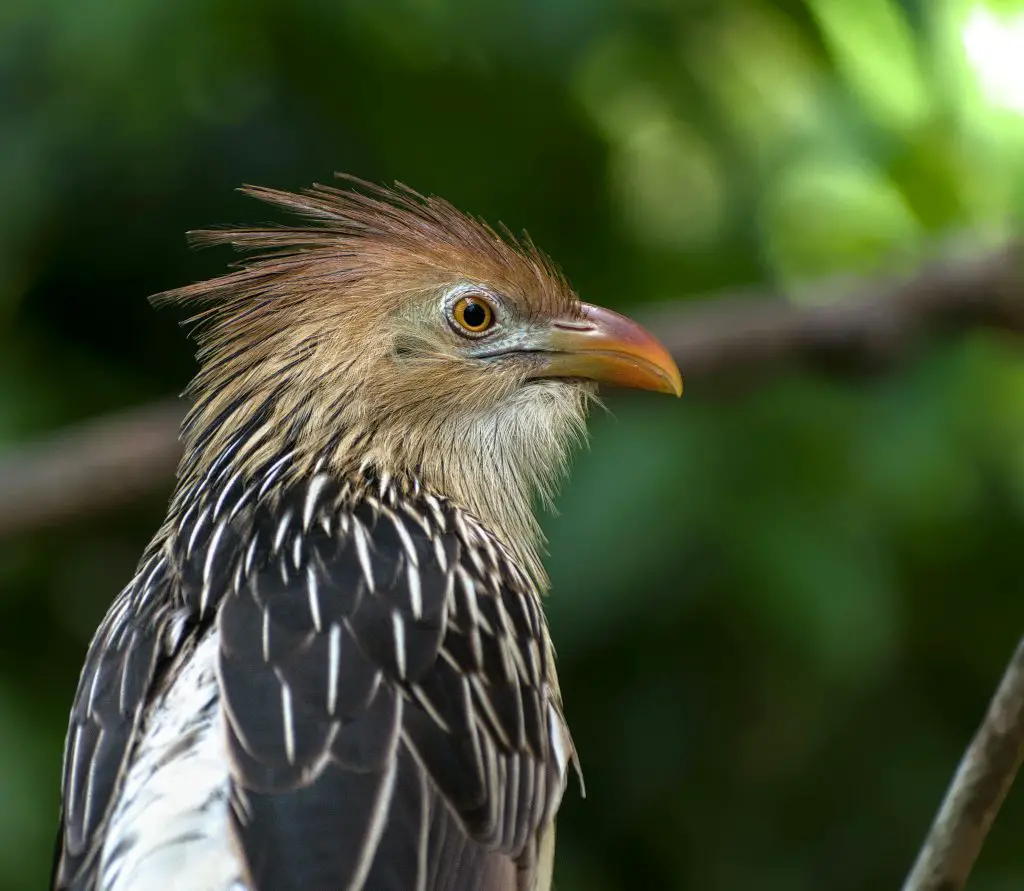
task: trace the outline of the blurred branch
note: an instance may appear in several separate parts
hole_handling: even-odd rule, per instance
[[[826,370],[850,372],[879,366],[904,356],[915,343],[943,332],[986,326],[1024,333],[1024,249],[1017,243],[977,257],[933,263],[904,279],[846,281],[845,287],[834,281],[814,286],[815,304],[792,303],[779,293],[752,292],[741,295],[710,295],[708,300],[688,300],[649,316],[650,324],[677,359],[687,381],[726,371],[759,380],[777,366],[799,361]],[[116,414],[23,446],[0,458],[0,538],[77,518],[88,518],[100,511],[169,489],[170,477],[179,454],[177,430],[184,408],[171,400]]]
[[[184,408],[174,399],[111,415],[63,430],[52,436],[23,446],[0,458],[0,538],[74,519],[87,519],[100,511],[133,502],[162,490],[170,492],[170,481],[179,456],[178,431]]]
[[[714,299],[688,302],[647,315],[647,321],[677,359],[685,379],[724,372],[740,376],[764,372],[779,364],[804,363],[828,371],[853,372],[874,369],[904,358],[913,345],[935,335],[989,326],[1024,333],[1024,243],[1014,242],[999,249],[967,258],[943,260],[929,264],[903,279],[836,279],[798,288],[800,295],[813,295],[813,302],[793,302],[781,293],[766,293],[762,290],[710,296]]]
[[[1024,640],[1022,638],[1007,668],[980,727],[964,755],[913,868],[903,887],[903,891],[960,891],[964,886],[986,836],[1024,758]]]

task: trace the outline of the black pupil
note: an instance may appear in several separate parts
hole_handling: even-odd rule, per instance
[[[471,328],[479,328],[484,326],[488,319],[488,314],[486,308],[480,303],[473,301],[467,301],[463,311],[463,318],[466,325]]]

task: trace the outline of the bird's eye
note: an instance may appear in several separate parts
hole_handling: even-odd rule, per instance
[[[473,296],[467,296],[459,299],[452,308],[452,317],[455,323],[462,332],[477,335],[484,333],[494,325],[494,312],[490,304],[481,298]]]

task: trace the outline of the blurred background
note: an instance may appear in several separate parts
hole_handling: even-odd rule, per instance
[[[978,252],[1008,236],[1024,210],[1024,3],[939,0],[290,0],[4,0],[0,5],[0,449],[21,447],[72,424],[178,393],[194,367],[175,313],[151,310],[146,295],[221,271],[227,252],[188,250],[184,230],[211,224],[268,220],[274,213],[232,191],[243,182],[297,188],[344,170],[374,181],[399,180],[530,235],[560,263],[585,299],[633,312],[660,302],[672,313],[738,288],[783,292],[800,304],[834,299],[815,279],[913,270],[924,258]],[[1024,624],[1024,361],[1011,337],[973,332],[918,348],[870,374],[830,373],[795,366],[697,377],[682,400],[611,394],[548,528],[554,591],[548,605],[589,798],[567,794],[556,877],[559,891],[666,889],[855,891],[897,887]],[[0,538],[0,891],[46,886],[59,804],[59,767],[67,714],[89,635],[164,514],[170,475],[134,503]],[[1024,789],[1016,790],[996,825],[970,887],[996,891],[1024,886]]]

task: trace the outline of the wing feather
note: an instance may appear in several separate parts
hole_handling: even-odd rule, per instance
[[[148,708],[214,620],[219,633],[218,677],[231,777],[231,824],[252,891],[335,889],[396,891],[545,891],[550,881],[548,829],[564,787],[570,742],[562,721],[541,606],[516,564],[475,522],[436,497],[389,490],[359,495],[320,474],[283,492],[278,489],[279,460],[261,477],[247,479],[223,467],[196,492],[180,492],[177,524],[167,526],[145,555],[135,578],[114,603],[90,646],[73,707],[65,755],[62,816],[52,881],[55,891],[93,891],[107,825]]]
[[[558,766],[546,718],[558,694],[549,666],[540,605],[519,574],[493,562],[505,559],[497,546],[473,541],[480,531],[441,502],[441,523],[429,505],[407,511],[367,498],[336,522],[318,522],[315,516],[289,534],[264,535],[250,568],[220,609],[220,675],[232,762],[233,824],[253,891],[329,888],[353,891],[533,891],[540,836],[565,785],[565,766]],[[319,505],[337,510],[321,485]],[[297,505],[310,501],[301,488],[291,495]],[[540,659],[517,652],[532,645]]]
[[[145,557],[136,576],[116,600],[88,650],[72,709],[64,757],[62,814],[51,886],[59,891],[85,891],[92,887],[105,827],[125,771],[131,747],[138,734],[150,690],[163,667],[181,643],[181,635],[175,631],[175,615],[167,609],[166,595],[171,585],[164,558],[155,552]]]

